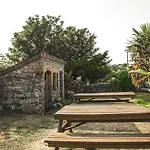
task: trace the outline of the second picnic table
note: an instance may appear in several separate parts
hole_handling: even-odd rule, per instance
[[[82,93],[74,94],[74,97],[76,101],[76,103],[87,102],[103,101],[109,101],[114,102],[112,101],[117,102],[115,101],[119,102],[122,102],[129,101],[129,100],[134,98],[135,94],[134,92],[109,92],[105,93]]]

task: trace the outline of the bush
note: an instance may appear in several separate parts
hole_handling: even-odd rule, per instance
[[[129,76],[127,71],[125,70],[118,72],[114,75],[114,79],[109,82],[113,85],[114,91],[119,91],[123,92],[132,91],[136,91],[136,89],[134,85],[132,84],[131,79]]]

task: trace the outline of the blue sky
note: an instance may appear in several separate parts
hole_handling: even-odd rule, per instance
[[[150,0],[4,0],[0,2],[0,20],[1,18],[0,27],[0,53],[6,53],[11,45],[10,39],[13,37],[13,33],[17,32],[22,30],[22,27],[29,16],[33,16],[37,14],[41,16],[46,15],[57,16],[62,15],[61,19],[64,20],[66,26],[70,25],[75,26],[78,28],[87,28],[93,33],[97,36],[97,47],[99,47],[101,53],[108,49],[110,58],[113,59],[112,64],[126,63],[126,55],[125,51],[127,40],[131,38],[132,34],[132,28],[138,29],[141,24],[150,22],[150,10],[149,8],[150,4]]]

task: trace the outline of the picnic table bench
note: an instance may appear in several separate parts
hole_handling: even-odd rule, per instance
[[[112,102],[128,102],[129,100],[134,98],[135,97],[135,93],[133,92],[109,92],[105,93],[82,93],[74,94],[74,98],[76,99],[76,103],[87,102],[95,102],[99,101],[103,102],[101,101],[107,102],[111,101]]]
[[[56,134],[51,135],[44,141],[49,144],[47,145],[50,147],[61,147],[78,148],[120,148],[118,149],[125,148],[137,148],[135,149],[144,148],[150,148],[150,134],[149,137],[143,137],[143,135],[138,137],[131,137],[131,134],[129,137],[128,135],[125,137],[118,136],[114,137],[105,136],[105,137],[88,136],[78,136],[70,135],[63,133],[58,133]]]
[[[134,149],[143,148],[150,148],[150,134],[141,134],[133,135],[135,134],[130,135],[120,134],[119,136],[117,135],[95,136],[91,135],[91,134],[83,136],[79,135],[74,135],[73,130],[74,129],[79,126],[90,122],[100,122],[98,123],[105,122],[145,122],[150,121],[150,109],[142,106],[137,105],[130,103],[111,103],[107,102],[109,103],[98,103],[100,104],[90,103],[87,104],[83,103],[67,105],[54,114],[54,118],[58,120],[59,120],[58,128],[58,132],[57,133],[53,135],[49,135],[45,140],[44,142],[48,144],[49,147],[55,147],[56,150],[60,147],[81,148],[136,148]],[[65,131],[70,131],[68,132]]]

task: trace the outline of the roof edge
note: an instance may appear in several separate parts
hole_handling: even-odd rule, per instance
[[[30,58],[18,63],[17,64],[7,68],[1,71],[0,72],[0,76],[6,75],[7,74],[20,68],[26,65],[39,59],[42,58],[54,61],[55,62],[56,62],[60,63],[65,64],[65,61],[49,54],[45,52],[41,52],[39,53],[31,58]]]

